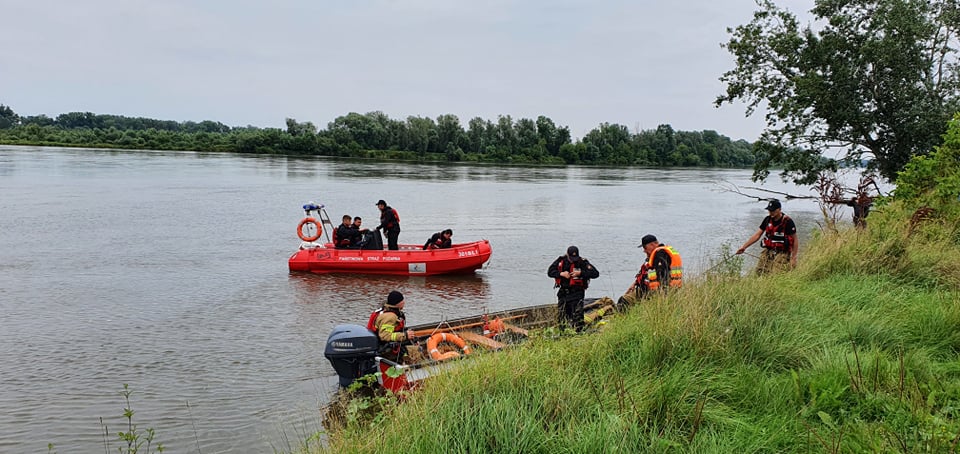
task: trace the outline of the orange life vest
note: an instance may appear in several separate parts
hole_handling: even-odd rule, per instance
[[[682,286],[683,269],[682,268],[682,259],[675,249],[669,246],[661,245],[651,252],[647,263],[643,264],[646,269],[644,282],[649,290],[656,290],[660,288],[663,277],[657,275],[657,272],[654,266],[654,259],[657,252],[663,250],[670,256],[670,273],[668,285],[672,288],[678,288]],[[644,271],[641,267],[641,273]]]

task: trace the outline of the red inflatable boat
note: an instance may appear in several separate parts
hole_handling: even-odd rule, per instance
[[[470,243],[454,244],[451,248],[424,250],[418,245],[400,245],[400,250],[334,249],[330,243],[324,245],[305,243],[300,249],[289,258],[289,271],[307,271],[317,273],[355,273],[401,275],[428,275],[470,273],[482,267],[489,260],[492,250],[487,239]]]
[[[328,235],[326,243],[316,243],[325,232],[331,232],[334,227],[325,211],[323,206],[310,202],[303,206],[306,216],[297,227],[297,234],[303,241],[298,250],[288,260],[290,271],[304,271],[322,274],[329,273],[352,273],[398,275],[430,275],[470,273],[480,268],[489,260],[492,250],[488,240],[457,244],[453,244],[451,248],[423,250],[419,245],[399,245],[399,250],[383,250],[382,238],[379,232],[369,232],[364,235],[371,235],[369,243],[361,249],[335,249]]]

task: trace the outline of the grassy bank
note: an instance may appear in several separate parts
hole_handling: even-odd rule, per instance
[[[375,424],[357,424],[330,435],[330,452],[385,452],[400,447],[403,452],[632,452],[671,450],[698,452],[917,452],[952,452],[960,438],[960,233],[955,219],[929,220],[910,229],[910,211],[889,206],[884,212],[873,214],[869,230],[832,233],[815,240],[794,272],[763,278],[716,278],[691,284],[669,298],[653,300],[611,320],[600,333],[555,339],[537,339],[520,349],[479,358],[454,374],[440,376],[398,406],[389,408]]]
[[[956,193],[960,192],[960,127],[954,123],[946,151],[907,170],[897,189],[905,194],[871,213],[868,229],[820,233],[802,253],[798,269],[770,277],[712,277],[693,282],[666,298],[654,299],[615,317],[599,333],[536,339],[518,349],[480,357],[451,373],[438,376],[399,404],[390,404],[372,420],[360,418],[329,434],[329,452],[799,452],[956,452],[960,438],[960,212]]]

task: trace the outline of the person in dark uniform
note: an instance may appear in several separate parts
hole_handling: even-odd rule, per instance
[[[453,233],[452,229],[446,229],[441,232],[438,232],[434,234],[427,240],[423,246],[423,250],[434,249],[440,249],[451,248],[452,244],[452,237]]]
[[[367,237],[366,235],[370,232],[369,229],[362,228],[362,221],[361,217],[357,216],[353,218],[353,222],[351,227],[356,233],[351,247],[357,249],[363,249],[363,246],[367,243],[364,241]]]
[[[350,215],[344,215],[342,219],[342,224],[335,229],[333,233],[333,241],[335,249],[348,249],[353,248],[354,243],[357,241],[358,231],[353,228]]]
[[[796,266],[798,246],[796,225],[793,220],[782,212],[781,203],[776,199],[771,199],[766,208],[769,213],[763,220],[758,230],[737,250],[736,254],[743,254],[748,247],[762,238],[762,251],[757,264],[756,273],[760,275],[776,271],[789,269]]]
[[[555,288],[559,288],[557,295],[558,299],[558,324],[562,327],[569,325],[578,332],[584,328],[584,303],[585,291],[589,285],[589,280],[599,277],[599,271],[584,258],[580,257],[578,248],[574,245],[567,248],[567,254],[559,257],[551,264],[547,271],[548,276],[555,279]]]
[[[401,230],[399,216],[396,210],[389,206],[382,199],[377,202],[377,206],[381,212],[380,223],[375,230],[383,230],[387,238],[389,250],[399,250],[398,237]]]

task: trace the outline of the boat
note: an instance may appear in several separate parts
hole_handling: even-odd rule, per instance
[[[337,325],[327,338],[324,355],[330,362],[337,374],[340,387],[347,388],[362,377],[374,373],[378,387],[394,392],[414,389],[426,378],[448,368],[458,360],[467,358],[479,352],[494,352],[523,342],[530,336],[530,331],[556,325],[557,318],[557,304],[544,304],[407,327],[414,332],[415,339],[413,343],[403,345],[401,359],[396,361],[381,356],[381,346],[377,335],[364,326],[349,324]],[[591,323],[599,322],[604,315],[612,313],[617,307],[609,297],[585,299],[585,320]]]
[[[423,250],[421,245],[401,244],[398,250],[383,250],[382,238],[378,231],[367,232],[364,249],[336,249],[328,237],[326,242],[318,243],[324,226],[328,227],[327,233],[335,228],[324,210],[324,206],[311,202],[303,206],[307,216],[298,225],[298,236],[303,240],[298,249],[289,257],[288,264],[290,272],[309,272],[321,274],[334,273],[355,273],[389,275],[415,275],[422,276],[471,273],[481,268],[490,258],[493,251],[488,240],[454,244],[449,248]],[[317,218],[313,217],[312,212],[317,212]]]

